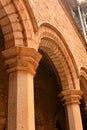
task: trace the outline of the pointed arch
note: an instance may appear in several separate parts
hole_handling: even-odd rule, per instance
[[[20,23],[20,19],[18,13],[17,15],[17,11],[13,4],[11,0],[7,1],[9,0],[4,1],[2,0],[0,2],[0,26],[1,26],[4,37],[5,47],[6,49],[15,45],[15,44],[19,44],[20,42],[20,45],[23,45],[23,40],[22,27]]]
[[[2,29],[3,35],[4,35],[5,47],[6,49],[11,47],[14,46],[20,45],[21,46],[29,46],[28,44],[30,40],[34,38],[34,33],[37,29],[37,25],[31,8],[28,1],[27,0],[27,4],[26,5],[26,0],[14,0],[16,1],[8,0],[4,0],[6,1],[0,0],[0,25]]]
[[[19,1],[16,0],[14,2],[13,0],[14,6],[15,6],[20,17],[23,30],[23,33],[25,45],[29,47],[30,44],[28,43],[31,42],[31,39],[34,39],[34,34],[37,30],[38,27],[36,21],[31,7],[28,0],[17,0]]]
[[[84,92],[87,91],[87,69],[86,69],[83,67],[81,67],[80,70],[80,86],[81,88]]]
[[[83,67],[80,67],[80,76],[83,76],[87,81],[87,69]]]
[[[38,28],[38,26],[33,12],[31,7],[29,3],[29,1],[25,0],[24,0],[25,2],[26,7],[30,16],[31,20],[32,18],[32,23],[34,31],[35,32],[37,32]]]
[[[38,48],[42,50],[46,53],[47,53],[50,58],[52,61],[56,69],[59,74],[61,80],[62,86],[63,88],[61,89],[80,89],[79,86],[79,82],[78,78],[79,76],[78,69],[76,65],[73,57],[71,53],[65,40],[62,35],[56,28],[51,25],[47,23],[44,23],[40,25],[39,30],[39,43]]]

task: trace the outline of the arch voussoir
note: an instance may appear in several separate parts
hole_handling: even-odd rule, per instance
[[[78,77],[79,75],[77,67],[75,64],[73,57],[65,41],[60,32],[54,28],[53,27],[53,26],[46,24],[44,24],[39,27],[39,36],[40,40],[39,38],[40,45],[39,43],[39,48],[43,49],[43,51],[47,51],[46,52],[49,56],[53,62],[54,65],[57,71],[58,72],[62,83],[63,89],[79,89],[79,82]],[[48,52],[46,48],[48,48],[49,51]]]
[[[25,0],[18,0],[20,1],[14,0],[16,1],[8,0],[1,0],[0,3],[0,25],[4,36],[5,46],[6,49],[9,48],[13,46],[26,46],[30,47],[33,45],[31,44],[36,44],[34,40],[34,26],[32,25],[35,25],[36,28],[36,20],[34,24],[34,19],[32,23],[32,21],[30,15],[31,13],[33,17],[33,13],[31,7],[30,9],[29,2],[27,6],[26,5]],[[28,5],[29,7],[30,10],[28,10]]]
[[[4,37],[5,47],[6,49],[16,45],[23,45],[23,36],[22,31],[23,31],[20,23],[20,19],[18,13],[17,15],[17,11],[12,1],[11,0],[7,1],[7,0],[5,1],[1,0],[0,3],[1,6],[0,11],[1,12],[0,15],[0,26],[1,26]]]

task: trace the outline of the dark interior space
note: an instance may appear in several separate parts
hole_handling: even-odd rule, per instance
[[[37,71],[36,75],[34,79],[35,95],[35,106],[36,122],[36,130],[53,130],[57,129],[60,130],[66,130],[66,123],[64,107],[62,105],[60,100],[58,96],[58,92],[59,93],[61,89],[60,78],[58,81],[56,77],[55,70],[54,71],[53,66],[50,61],[50,60],[45,53],[41,52],[40,52],[43,56],[43,57],[37,70]]]

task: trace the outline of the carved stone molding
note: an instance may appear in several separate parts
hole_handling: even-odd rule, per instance
[[[35,75],[35,72],[38,66],[38,65],[39,60],[40,62],[41,56],[35,49],[32,48],[22,47],[15,46],[17,47],[10,48],[2,52],[3,55],[5,59],[5,65],[7,68],[7,72],[9,73],[19,70],[25,71],[29,71],[31,74]]]
[[[82,91],[78,90],[64,90],[66,91],[62,91],[58,96],[62,99],[61,100],[63,103],[63,105],[72,104],[80,104],[80,101],[79,100],[81,99]]]

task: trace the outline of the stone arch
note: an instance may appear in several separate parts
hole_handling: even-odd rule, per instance
[[[80,86],[83,91],[87,90],[87,70],[83,67],[81,67],[80,70],[80,81],[82,86]]]
[[[8,0],[1,0],[0,3],[0,23],[4,37],[5,47],[6,49],[9,48],[13,46],[18,46],[16,45],[23,46],[29,46],[29,41],[34,38],[34,32],[36,31],[37,27],[37,25],[31,8],[27,9],[29,7],[30,7],[28,2],[27,7],[24,0],[18,0],[20,1],[14,0],[16,1]],[[32,19],[34,20],[31,20]]]
[[[87,81],[87,69],[83,67],[80,67],[80,76],[84,76],[84,77]]]
[[[25,45],[29,47],[30,47],[34,46],[31,44],[35,44],[34,37],[34,35],[38,28],[34,15],[31,7],[28,0],[18,0],[20,1],[15,0],[14,2],[13,0],[14,5],[16,8],[18,12],[21,22],[21,23],[23,30],[23,34],[25,42]]]
[[[39,43],[38,48],[44,51],[50,58],[54,64],[55,67],[57,71],[57,74],[58,72],[61,80],[61,83],[63,88],[62,88],[63,90],[72,89],[79,89],[78,71],[78,70],[76,66],[75,62],[71,53],[62,35],[59,31],[49,24],[47,23],[42,24],[39,28]]]
[[[22,28],[19,22],[20,21],[19,19],[19,15],[18,17],[17,11],[12,2],[7,0],[5,1],[1,0],[0,3],[0,23],[2,30],[4,36],[5,48],[8,48],[13,46],[17,43],[18,45],[20,40],[20,45],[24,44],[23,43],[23,39]],[[16,23],[16,27],[15,25]]]
[[[25,2],[26,7],[28,11],[29,15],[32,20],[32,23],[34,31],[35,33],[37,31],[38,27],[34,14],[31,7],[29,3],[29,1],[25,0],[24,0]]]

